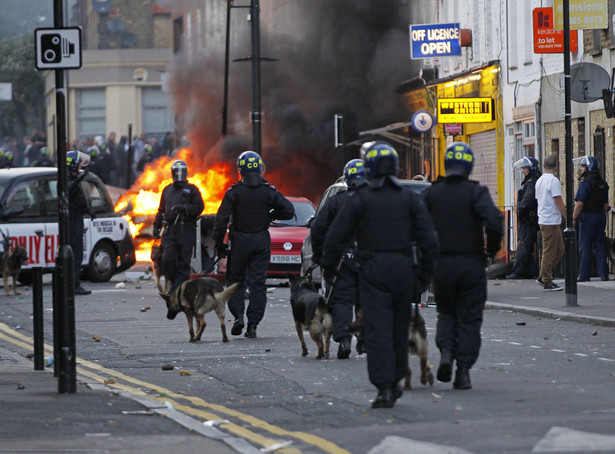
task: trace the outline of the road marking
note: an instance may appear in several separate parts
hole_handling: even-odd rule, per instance
[[[77,358],[77,363],[82,366],[77,368],[77,373],[94,380],[107,386],[150,398],[164,403],[168,401],[177,409],[185,413],[208,420],[219,420],[226,419],[217,414],[182,404],[179,400],[187,400],[197,407],[201,407],[234,417],[254,427],[278,436],[293,438],[314,446],[325,452],[333,454],[351,454],[350,452],[323,438],[304,432],[288,431],[252,416],[217,404],[210,403],[198,397],[179,394],[160,386],[143,381],[84,359]],[[267,448],[287,442],[285,440],[275,440],[263,436],[234,423],[224,423],[217,426],[223,429],[249,441]],[[0,338],[28,350],[32,350],[33,339],[25,335],[15,331],[7,325],[0,322]],[[295,448],[282,447],[275,452],[283,454],[297,454],[301,452]],[[134,387],[120,383],[104,384],[105,380],[110,377],[139,386]],[[158,393],[158,396],[149,395],[139,388],[147,388]],[[47,353],[53,354],[53,348],[45,343],[44,348]],[[103,377],[95,372],[106,374],[109,377]],[[97,372],[89,371],[83,368],[85,367]]]
[[[532,451],[536,453],[547,452],[582,452],[586,453],[593,452],[613,452],[615,449],[615,436],[611,435],[605,435],[575,430],[563,427],[553,426],[541,441],[535,445]]]
[[[409,453],[422,454],[473,454],[465,449],[445,445],[419,441],[396,436],[386,436],[383,441],[369,451],[368,454],[405,454]]]

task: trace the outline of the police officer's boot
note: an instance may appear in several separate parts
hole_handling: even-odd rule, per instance
[[[456,371],[455,380],[453,384],[453,388],[461,390],[470,389],[472,388],[469,372],[469,368],[463,367],[458,367]]]
[[[256,325],[248,324],[246,331],[244,336],[248,338],[255,338],[257,337],[256,332]]]
[[[445,382],[450,382],[452,377],[453,357],[453,353],[451,350],[444,348],[441,352],[441,357],[439,366],[437,372],[437,377],[438,381]]]
[[[349,337],[346,337],[342,338],[339,344],[337,355],[338,359],[348,359],[350,355],[351,351],[351,338]]]
[[[244,320],[243,315],[239,315],[236,319],[231,330],[231,334],[237,336],[241,335],[242,331],[244,327]]]
[[[392,390],[390,386],[379,389],[376,398],[372,401],[371,406],[373,408],[392,408],[395,403],[395,398]]]

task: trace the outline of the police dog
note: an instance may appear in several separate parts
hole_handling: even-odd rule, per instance
[[[17,278],[19,275],[22,267],[28,259],[27,250],[22,246],[18,246],[14,250],[7,252],[3,252],[1,258],[3,276],[4,282],[5,294],[10,295],[9,286],[9,277],[12,276],[13,285],[12,289],[15,295],[20,295],[20,293],[17,289],[16,284]]]
[[[325,299],[322,295],[318,294],[312,281],[311,275],[303,276],[299,276],[288,274],[290,285],[290,301],[296,330],[301,344],[302,352],[302,356],[308,356],[308,350],[304,339],[303,332],[305,330],[309,331],[311,337],[316,344],[318,351],[315,357],[317,359],[328,359],[332,332],[332,319],[331,315],[327,309]]]
[[[425,321],[419,311],[418,304],[413,304],[408,336],[409,341],[408,346],[409,354],[418,356],[420,360],[420,369],[421,367],[420,382],[424,385],[428,384],[433,385],[434,381],[434,377],[428,362],[428,346],[426,326]],[[354,322],[349,326],[349,330],[357,337],[357,352],[362,354],[362,348],[359,352],[359,342],[362,346],[364,330],[362,310],[358,310]],[[412,389],[411,383],[412,371],[409,365],[405,378],[404,388],[409,390]]]
[[[155,285],[160,293],[168,293],[169,281],[164,275],[162,258],[163,256],[163,250],[162,245],[158,244],[154,244],[151,249],[152,269],[155,281]],[[161,285],[161,280],[163,276],[165,280],[164,287]]]
[[[161,292],[160,295],[166,302],[167,308],[167,318],[173,320],[179,312],[185,312],[188,323],[190,337],[189,341],[194,342],[199,341],[206,326],[204,314],[214,310],[221,322],[222,342],[228,342],[225,323],[225,304],[240,284],[236,283],[225,289],[220,282],[215,279],[207,277],[201,277],[186,281],[178,287],[169,295]],[[197,318],[197,329],[196,334],[193,328],[193,318]]]

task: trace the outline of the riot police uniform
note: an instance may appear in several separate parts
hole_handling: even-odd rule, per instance
[[[512,165],[517,168],[521,168],[524,173],[524,178],[517,194],[517,246],[512,273],[505,277],[508,279],[518,279],[529,278],[534,279],[538,276],[538,271],[534,256],[534,251],[537,238],[538,228],[537,201],[535,195],[535,184],[542,174],[539,169],[537,159],[532,157],[524,157]]]
[[[169,294],[190,277],[190,262],[196,239],[196,222],[198,217],[204,209],[204,204],[199,189],[194,185],[187,182],[187,164],[183,161],[177,160],[171,166],[173,183],[167,186],[163,190],[158,211],[154,223],[154,237],[159,238],[161,229],[164,224],[165,229],[162,235],[161,245],[163,249],[163,267],[165,276],[170,282]]]
[[[353,246],[347,250],[338,266],[336,281],[330,290],[329,304],[333,322],[333,340],[339,342],[338,359],[347,359],[351,351],[351,334],[348,328],[353,319],[353,310],[360,310],[360,305],[358,295],[358,265],[355,260],[356,248]],[[344,178],[348,186],[348,191],[339,192],[327,201],[313,221],[310,227],[310,232],[315,263],[319,261],[322,254],[322,247],[328,230],[335,217],[348,198],[349,194],[365,183],[365,174],[363,160],[355,159],[348,162],[344,169]],[[357,343],[357,352],[362,353],[362,345]]]
[[[422,272],[426,275],[432,272],[439,247],[433,224],[423,202],[411,189],[402,187],[395,176],[398,171],[399,159],[395,150],[385,142],[376,142],[365,152],[365,166],[368,183],[349,193],[348,198],[333,221],[325,240],[322,261],[324,276],[329,279],[341,257],[356,236],[358,251],[360,296],[364,320],[364,337],[369,379],[378,390],[378,395],[372,403],[373,408],[392,407],[403,392],[400,380],[404,379],[408,366],[408,336],[414,280],[414,244],[420,249]]]
[[[215,219],[213,237],[218,257],[226,256],[227,246],[223,243],[228,226],[230,251],[227,263],[227,286],[237,282],[239,286],[228,302],[229,310],[236,319],[231,330],[231,335],[240,335],[244,327],[244,312],[245,308],[244,291],[247,273],[249,292],[249,303],[246,313],[248,325],[245,336],[251,338],[256,337],[256,328],[264,316],[266,304],[266,272],[270,262],[271,242],[268,228],[272,219],[291,219],[294,215],[294,206],[281,193],[267,183],[262,176],[264,172],[264,164],[260,156],[252,151],[246,151],[239,156],[237,163],[242,180],[229,188],[225,194]]]
[[[85,195],[80,185],[81,182],[89,172],[87,170],[79,173],[80,169],[89,164],[89,156],[79,151],[70,151],[66,154],[69,178],[68,192],[69,208],[69,244],[73,252],[74,262],[74,293],[77,295],[86,295],[91,294],[91,290],[83,288],[80,283],[80,276],[84,250],[83,243],[84,225],[83,218],[86,213],[90,215],[93,220],[96,216],[94,211],[89,205]]]
[[[41,147],[40,152],[40,156],[32,165],[32,167],[54,167],[55,165],[50,155],[51,153],[48,147]]]
[[[579,249],[580,255],[578,281],[588,281],[592,273],[592,257],[595,252],[595,257],[597,272],[603,281],[607,281],[610,277],[606,257],[606,242],[605,238],[606,218],[606,212],[608,208],[608,194],[609,186],[599,173],[598,161],[593,157],[584,156],[580,159],[580,163],[582,172],[579,178],[580,183],[575,198],[575,209],[572,217],[578,221],[579,237]]]
[[[469,371],[478,358],[481,341],[481,328],[487,293],[487,281],[485,265],[484,229],[487,235],[487,252],[492,258],[498,252],[503,234],[503,216],[495,206],[486,187],[468,179],[473,167],[474,156],[470,147],[462,142],[455,142],[446,149],[445,160],[446,177],[440,179],[424,192],[424,198],[438,234],[440,245],[440,255],[437,262],[435,277],[435,296],[438,314],[436,344],[441,352],[441,359],[437,374],[438,381],[451,382],[453,361],[458,362],[454,385],[455,389],[471,389]]]

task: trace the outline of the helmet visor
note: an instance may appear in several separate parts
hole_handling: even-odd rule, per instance
[[[532,167],[532,163],[530,159],[527,157],[523,157],[514,163],[513,166],[516,169],[521,169],[525,167]]]
[[[578,167],[583,166],[587,166],[589,163],[589,161],[586,156],[581,156],[583,157],[578,157],[573,159],[572,162],[574,166]]]

